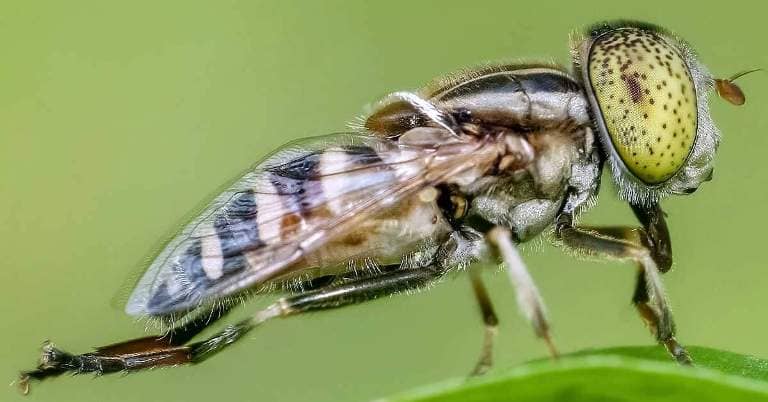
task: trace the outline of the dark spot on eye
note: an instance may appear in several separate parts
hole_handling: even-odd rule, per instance
[[[664,104],[663,106],[663,110],[667,110],[668,108],[667,104]]]
[[[648,118],[648,114],[646,113],[644,113],[643,116],[644,119],[647,119]]]
[[[667,128],[667,124],[665,123],[663,123],[662,126],[663,129],[666,129]]]
[[[667,150],[668,148],[668,151],[671,147],[671,146],[669,143],[666,147]]]
[[[667,84],[666,80],[662,80],[662,84],[663,86],[667,86]]]
[[[677,119],[677,123],[681,123],[681,119],[678,117]]]
[[[656,165],[657,167],[660,166],[660,162],[657,162]]]
[[[653,98],[649,98],[649,102],[650,104],[654,104],[655,102]]]
[[[671,92],[668,92],[668,98],[671,99],[672,97],[672,96]]]
[[[657,142],[661,142],[661,137],[657,137]]]

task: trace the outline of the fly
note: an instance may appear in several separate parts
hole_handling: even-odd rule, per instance
[[[715,80],[684,41],[658,26],[623,21],[597,24],[572,38],[573,69],[545,63],[493,65],[443,77],[415,92],[396,92],[383,99],[353,132],[307,139],[286,145],[244,175],[181,231],[154,260],[137,284],[124,310],[130,315],[159,318],[174,326],[168,333],[117,343],[82,354],[70,354],[46,342],[38,368],[21,373],[20,384],[26,393],[30,382],[69,373],[109,373],[200,363],[242,338],[247,332],[274,319],[357,304],[391,294],[423,288],[451,273],[467,270],[485,325],[483,348],[471,373],[480,375],[491,367],[493,339],[498,320],[476,263],[486,261],[504,262],[521,311],[554,358],[557,354],[543,300],[516,247],[545,231],[551,232],[559,245],[585,254],[627,260],[638,268],[632,302],[655,338],[680,364],[691,364],[691,357],[675,337],[675,325],[660,277],[672,264],[671,241],[660,202],[669,195],[689,194],[710,178],[720,134],[711,119],[707,102],[714,87],[731,103],[743,104],[743,94],[732,79]],[[639,221],[639,227],[585,227],[575,224],[576,217],[595,203],[602,167],[607,161],[620,197],[628,203]],[[236,303],[251,294],[283,292],[273,304],[203,340],[193,340],[201,331],[226,315]]]

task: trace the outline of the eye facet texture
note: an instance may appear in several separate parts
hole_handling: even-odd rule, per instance
[[[665,182],[681,168],[692,148],[697,130],[697,110],[695,89],[691,75],[685,61],[676,48],[654,32],[638,28],[621,28],[606,33],[596,38],[590,47],[588,61],[589,84],[596,99],[612,145],[628,170],[644,183],[652,185]]]

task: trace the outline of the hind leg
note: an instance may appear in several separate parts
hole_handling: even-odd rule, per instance
[[[97,348],[94,352],[78,355],[74,355],[59,349],[49,342],[44,343],[38,367],[34,370],[22,372],[19,379],[19,385],[23,393],[28,393],[30,380],[39,380],[60,375],[67,372],[76,373],[89,372],[102,373],[134,369],[175,365],[186,360],[186,350],[180,346],[186,343],[206,328],[227,315],[232,306],[228,304],[220,304],[206,312],[199,315],[183,325],[174,328],[164,335],[143,337]]]
[[[152,337],[142,338],[100,348],[90,353],[75,355],[60,350],[49,344],[44,347],[42,361],[36,370],[23,372],[19,381],[23,391],[27,393],[29,380],[40,380],[66,373],[78,374],[87,373],[104,374],[139,370],[158,367],[200,363],[234,343],[259,324],[274,318],[290,316],[312,311],[325,310],[364,302],[386,295],[422,287],[441,276],[444,271],[431,267],[414,269],[403,269],[306,292],[289,297],[282,298],[254,315],[233,325],[229,325],[222,331],[203,341],[191,343],[186,342],[208,325],[198,324],[187,329],[183,327],[178,330],[175,338]]]

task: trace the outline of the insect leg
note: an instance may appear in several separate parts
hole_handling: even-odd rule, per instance
[[[544,340],[552,357],[557,358],[558,354],[550,335],[550,326],[546,314],[546,310],[540,293],[527,270],[512,240],[510,230],[497,226],[490,230],[487,235],[489,241],[497,250],[506,265],[506,271],[515,289],[518,306],[524,315],[532,325],[536,335]]]
[[[260,324],[270,319],[278,317],[285,317],[307,312],[325,310],[356,304],[375,299],[379,297],[422,287],[441,275],[445,272],[432,266],[414,269],[402,269],[367,278],[349,281],[345,283],[303,293],[294,296],[283,298],[251,317],[227,328],[223,331],[206,340],[189,345],[191,363],[198,363],[208,358],[239,339],[245,334]]]
[[[372,277],[356,280],[280,299],[251,317],[229,326],[206,340],[182,345],[178,341],[191,339],[194,331],[205,327],[191,326],[180,331],[180,335],[171,341],[159,342],[157,338],[142,338],[100,348],[93,352],[79,355],[74,355],[60,350],[49,344],[45,346],[40,364],[36,370],[22,373],[19,383],[23,391],[28,391],[29,380],[40,380],[65,373],[79,374],[86,373],[103,374],[201,362],[239,339],[258,325],[272,318],[289,316],[305,312],[335,308],[363,302],[402,291],[419,288],[442,275],[444,271],[433,267],[424,268],[396,270]]]
[[[638,273],[636,285],[632,300],[641,318],[646,325],[656,337],[659,343],[663,344],[676,361],[684,365],[691,365],[693,362],[687,351],[677,340],[675,336],[674,322],[670,327],[665,327],[660,324],[661,320],[660,315],[653,309],[651,304],[647,285],[644,273],[641,271]]]
[[[663,289],[660,273],[667,270],[671,263],[671,253],[669,249],[669,238],[661,209],[657,205],[650,208],[635,207],[636,214],[646,228],[613,227],[595,228],[574,227],[572,217],[568,214],[562,214],[557,218],[555,235],[568,246],[576,250],[591,254],[635,261],[639,267],[638,281],[633,299],[636,308],[660,344],[664,345],[670,354],[681,364],[691,364],[691,359],[684,347],[677,342],[673,317]]]
[[[481,375],[488,371],[492,366],[493,362],[493,345],[497,333],[498,319],[484,283],[478,268],[470,268],[469,273],[473,291],[482,315],[484,326],[484,338],[480,356],[476,365],[470,375]]]
[[[44,343],[42,353],[38,367],[34,370],[20,373],[19,384],[24,393],[28,393],[28,384],[30,380],[41,380],[68,372],[76,373],[95,372],[100,374],[108,372],[178,364],[179,359],[184,360],[185,351],[180,347],[206,328],[226,315],[231,309],[232,305],[224,303],[215,306],[210,310],[197,316],[183,325],[173,328],[167,333],[163,335],[138,338],[98,348],[95,352],[78,355],[74,355],[59,349],[49,342]]]
[[[660,272],[665,273],[671,268],[672,262],[672,253],[670,236],[665,218],[665,213],[661,210],[660,205],[656,204],[650,207],[646,207],[631,205],[634,213],[643,226],[644,230],[639,232],[640,240],[650,251],[655,262]]]
[[[671,268],[672,262],[671,240],[665,218],[665,214],[658,204],[647,207],[631,205],[634,213],[645,229],[641,241],[651,252],[653,258],[662,274]],[[674,335],[675,329],[673,324],[670,332],[664,334],[659,328],[660,319],[656,313],[650,306],[650,299],[647,285],[644,275],[638,274],[636,287],[632,300],[638,312],[643,320],[657,338],[661,338],[665,346],[680,364],[692,364],[692,360],[683,346],[679,344]]]

